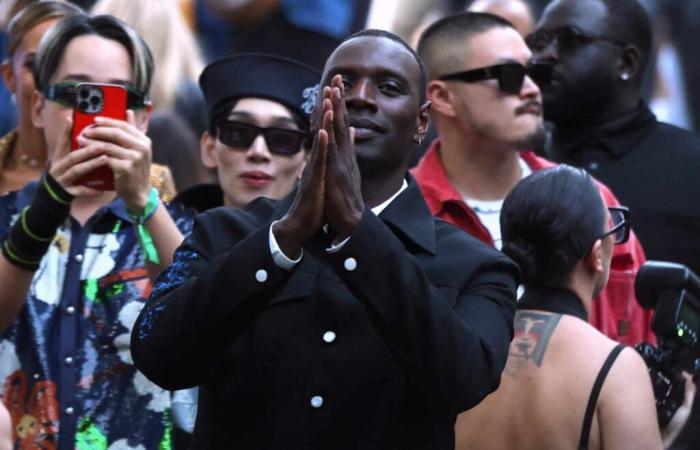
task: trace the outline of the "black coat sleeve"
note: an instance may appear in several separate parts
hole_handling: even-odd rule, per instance
[[[346,245],[332,256],[336,270],[349,288],[365,304],[376,328],[399,362],[412,389],[421,393],[427,403],[439,410],[456,414],[476,405],[487,395],[498,387],[512,337],[517,284],[519,269],[510,259],[446,224],[448,236],[440,242],[432,263],[422,265],[380,218],[367,210]],[[432,264],[432,272],[444,273],[445,283],[437,287],[423,268]]]
[[[269,222],[261,222],[258,215],[246,210],[229,211],[218,209],[198,215],[191,234],[176,251],[173,265],[159,276],[149,300],[139,316],[132,331],[131,350],[135,364],[149,379],[164,388],[173,390],[191,387],[204,383],[229,343],[243,332],[257,312],[275,292],[282,287],[289,274],[274,263],[269,250]],[[222,233],[231,238],[226,240],[230,248],[220,248],[216,238]],[[235,214],[236,220],[226,220],[229,214]]]

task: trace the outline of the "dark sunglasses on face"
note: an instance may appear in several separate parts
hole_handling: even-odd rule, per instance
[[[551,83],[553,67],[549,64],[531,64],[524,66],[518,63],[507,63],[497,65],[460,72],[444,75],[439,78],[439,80],[446,81],[476,82],[491,79],[497,79],[500,90],[505,93],[512,94],[518,94],[522,88],[526,74],[541,88],[548,87]]]
[[[308,136],[306,132],[299,130],[271,127],[265,128],[242,122],[225,120],[218,122],[217,127],[218,137],[219,141],[228,146],[238,149],[249,149],[258,135],[262,134],[270,152],[281,155],[292,155],[297,153],[302,149],[302,145]]]
[[[572,51],[585,44],[595,41],[601,41],[610,43],[619,46],[624,46],[625,44],[616,40],[600,36],[595,36],[584,32],[573,26],[563,26],[550,31],[541,29],[532,33],[524,39],[531,51],[541,51],[554,42],[560,51]]]
[[[608,230],[600,237],[601,239],[612,234],[615,245],[627,242],[630,233],[629,210],[627,207],[620,206],[616,207],[607,207],[610,214],[610,220],[608,224]]]
[[[45,98],[56,102],[67,107],[74,108],[78,102],[78,92],[76,88],[81,83],[75,82],[60,82],[46,87],[44,94]],[[127,106],[129,109],[136,110],[147,107],[148,101],[145,93],[130,87],[124,86],[127,91]]]

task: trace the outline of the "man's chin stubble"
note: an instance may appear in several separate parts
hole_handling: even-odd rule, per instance
[[[540,124],[537,129],[528,135],[523,137],[516,142],[516,146],[520,151],[533,150],[538,149],[543,147],[546,139],[546,132],[544,126]]]

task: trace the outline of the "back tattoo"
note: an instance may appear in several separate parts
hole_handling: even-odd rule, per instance
[[[509,354],[505,370],[506,374],[512,377],[517,377],[521,371],[526,368],[529,360],[531,360],[539,367],[541,364],[550,339],[561,317],[561,314],[553,314],[530,312],[524,312],[518,311],[515,320],[514,325],[515,331],[513,340],[510,346]]]

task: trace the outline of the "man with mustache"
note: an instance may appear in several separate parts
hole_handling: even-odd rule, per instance
[[[510,23],[500,17],[483,13],[463,13],[444,18],[427,29],[420,39],[418,51],[426,67],[428,77],[427,96],[432,105],[431,114],[438,131],[438,137],[413,172],[433,214],[467,231],[487,244],[500,248],[501,242],[499,217],[503,199],[517,183],[531,172],[554,165],[529,151],[543,144],[545,133],[543,125],[541,95],[535,79],[545,84],[550,74],[547,66],[531,65],[532,54],[522,38]],[[638,268],[644,261],[643,250],[633,235],[628,243],[616,247],[612,262],[610,282],[592,307],[590,322],[609,337],[627,344],[653,339],[649,324],[650,314],[641,309],[634,296],[633,281]],[[601,184],[601,191],[610,207],[619,204],[611,192]]]
[[[174,265],[162,275],[136,325],[132,338],[134,363],[153,381],[174,390],[200,385],[199,408],[192,449],[453,449],[455,415],[477,404],[498,386],[513,330],[517,268],[509,259],[454,227],[432,217],[414,180],[406,174],[413,144],[426,132],[428,121],[423,67],[416,55],[397,35],[370,29],[347,38],[328,59],[312,124],[314,143],[298,189],[283,200],[256,199],[245,209],[219,208],[199,215],[192,233],[176,253]]]

